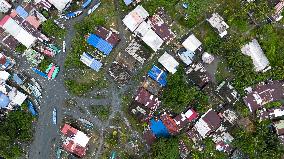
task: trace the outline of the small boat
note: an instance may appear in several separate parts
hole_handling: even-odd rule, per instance
[[[65,15],[65,19],[68,19],[66,20],[73,18],[74,18],[78,16],[83,12],[81,11],[74,11],[76,12],[71,12]]]
[[[83,9],[87,8],[90,4],[91,4],[92,0],[85,0],[85,1],[82,6]]]
[[[100,6],[101,2],[100,2],[94,6],[90,9],[88,11],[88,15],[90,15],[92,13]]]
[[[57,123],[57,111],[55,107],[53,110],[52,117],[52,121],[55,126]]]

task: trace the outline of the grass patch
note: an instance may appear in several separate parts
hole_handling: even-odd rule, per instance
[[[91,111],[93,115],[98,116],[99,119],[102,120],[107,120],[109,117],[111,112],[111,108],[112,107],[108,106],[94,105],[90,107]]]

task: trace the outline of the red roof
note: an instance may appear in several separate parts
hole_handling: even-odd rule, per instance
[[[189,109],[187,112],[183,113],[182,113],[174,118],[174,120],[179,128],[180,129],[184,128],[186,125],[198,117],[198,115],[193,109]]]
[[[61,130],[61,131],[65,136],[69,137],[73,136],[77,134],[78,130],[74,128],[67,124],[65,124]]]
[[[79,145],[75,143],[74,142],[72,138],[73,137],[77,134],[78,130],[74,128],[67,124],[65,124],[61,130],[62,133],[67,137],[64,143],[63,142],[63,146],[65,150],[74,154],[80,157],[83,157],[86,153],[86,148]]]
[[[2,54],[2,57],[0,59],[0,64],[4,65],[6,62],[6,56],[5,55],[1,53],[0,54]]]
[[[174,135],[179,132],[179,129],[176,123],[169,115],[165,113],[166,114],[161,115],[160,118],[165,126],[166,126],[169,132],[173,135]]]
[[[150,109],[153,110],[157,109],[158,105],[159,107],[160,101],[158,99],[158,98],[151,94],[145,89],[144,88],[140,88],[136,97],[135,98],[136,101],[144,105]]]
[[[3,26],[11,17],[8,15],[7,15],[3,18],[2,19],[0,22],[0,26]]]
[[[86,155],[86,148],[79,145],[75,144],[73,140],[70,140],[68,141],[64,143],[63,142],[63,146],[65,150],[74,154],[80,157],[82,157]]]

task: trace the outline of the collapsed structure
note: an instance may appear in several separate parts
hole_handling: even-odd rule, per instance
[[[227,30],[229,27],[222,17],[217,13],[213,13],[211,17],[208,19],[207,20],[213,28],[214,27],[218,32],[220,37],[223,38],[226,34],[227,36]]]
[[[245,97],[243,97],[244,102],[251,112],[254,112],[259,109],[264,105],[270,102],[276,101],[280,100],[284,98],[284,82],[282,81],[269,81],[265,82],[262,82],[253,87],[249,87],[244,90],[248,93],[247,94]]]

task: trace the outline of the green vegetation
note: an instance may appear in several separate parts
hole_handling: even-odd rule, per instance
[[[66,70],[71,72],[65,80],[65,84],[71,93],[75,95],[83,95],[87,93],[94,88],[104,88],[108,86],[106,81],[104,77],[105,70],[102,69],[99,73],[92,70],[83,64],[80,60],[80,56],[83,52],[87,52],[94,55],[97,55],[95,48],[87,44],[84,36],[90,33],[93,33],[96,26],[102,25],[108,27],[108,28],[116,26],[116,21],[115,10],[114,6],[113,1],[107,0],[96,10],[96,14],[92,14],[84,18],[83,22],[75,24],[76,34],[72,42],[72,46],[71,50],[68,54],[64,65]],[[102,57],[102,61],[104,64],[105,59]],[[78,73],[73,74],[74,70]],[[80,74],[80,76],[76,75]]]
[[[168,108],[173,110],[174,112],[179,113],[183,111],[192,104],[198,111],[204,112],[207,107],[206,106],[208,103],[208,98],[205,94],[201,92],[194,86],[192,86],[186,81],[187,77],[185,76],[185,72],[182,66],[180,66],[175,74],[172,75],[172,74],[168,76],[167,81],[168,82],[162,93],[162,96],[163,108]]]
[[[33,117],[28,113],[20,111],[11,111],[4,120],[0,122],[0,156],[4,157],[8,159],[20,158],[23,152],[21,148],[19,143],[30,141],[32,138],[32,125]]]
[[[20,44],[16,46],[15,51],[21,53],[22,53],[27,49],[24,45]]]
[[[45,55],[45,57],[39,65],[40,66],[38,66],[41,71],[45,71],[52,62],[52,59],[50,57],[46,57]]]
[[[172,137],[170,138],[159,138],[151,147],[152,152],[151,157],[151,158],[156,159],[175,159],[179,158],[179,152],[178,147],[179,143],[178,142],[178,138],[176,137]]]
[[[106,88],[108,85],[107,81],[104,78],[103,74],[94,72],[91,70],[87,70],[84,72],[80,73],[80,76],[73,76],[73,79],[66,79],[65,81],[65,85],[72,94],[76,95],[81,96],[85,94],[94,88]]]
[[[93,115],[98,116],[99,119],[102,120],[106,120],[108,119],[111,112],[111,110],[110,106],[96,105],[94,105],[90,107],[91,111]]]
[[[271,102],[267,104],[264,105],[264,107],[268,109],[275,108],[283,106],[283,103],[281,101],[277,101],[275,102]]]
[[[281,146],[277,137],[271,130],[269,126],[270,122],[272,121],[264,121],[259,123],[255,123],[256,127],[256,131],[252,133],[245,132],[244,130],[240,129],[237,130],[234,135],[235,136],[235,140],[233,141],[233,145],[239,148],[245,153],[249,155],[249,158],[261,158],[265,159],[270,158],[281,158],[284,152],[284,150],[282,144]]]
[[[66,30],[62,29],[56,25],[53,21],[53,19],[49,19],[45,21],[42,25],[42,32],[49,37],[55,37],[56,39],[59,38],[63,38],[65,36],[66,32]]]
[[[171,109],[172,109],[178,113],[184,110],[188,105],[190,101],[194,99],[194,96],[198,93],[194,87],[190,87],[188,83],[186,81],[185,72],[183,68],[184,67],[179,67],[178,71],[174,74],[173,75],[169,75],[167,79],[168,81],[167,85],[163,91],[162,96],[162,101],[165,106]]]
[[[213,142],[211,138],[207,138],[202,141],[202,142],[205,146],[205,147],[203,151],[199,151],[194,149],[191,154],[194,159],[205,159],[209,158],[216,159],[227,159],[228,157],[228,155],[226,153],[220,152],[216,150],[216,146]]]

